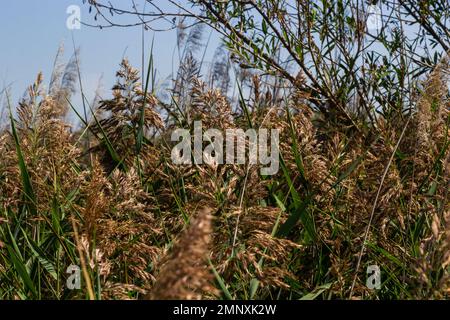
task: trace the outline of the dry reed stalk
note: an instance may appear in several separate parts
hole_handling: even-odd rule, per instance
[[[92,285],[91,279],[89,275],[89,273],[87,269],[87,265],[78,232],[78,228],[77,228],[75,219],[73,217],[71,220],[74,233],[74,237],[75,239],[76,245],[79,255],[81,265],[83,274],[85,281],[90,301],[91,300],[95,300],[95,297]]]

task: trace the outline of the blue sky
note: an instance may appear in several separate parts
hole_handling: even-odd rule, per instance
[[[0,13],[0,37],[2,45],[0,51],[0,88],[10,84],[10,90],[14,104],[20,99],[28,85],[33,82],[38,72],[42,71],[46,80],[50,78],[55,56],[60,43],[64,43],[66,61],[73,53],[72,32],[76,43],[81,49],[80,57],[83,86],[89,98],[93,96],[101,76],[105,95],[109,95],[109,90],[115,81],[115,73],[124,54],[136,68],[141,68],[142,27],[97,29],[82,25],[80,30],[69,30],[66,26],[66,22],[69,16],[66,12],[68,7],[75,4],[81,6],[81,21],[94,22],[93,15],[88,13],[88,6],[82,4],[82,0],[13,0],[3,4]],[[145,47],[149,48],[154,36],[154,58],[157,71],[157,79],[162,80],[168,77],[172,71],[172,58],[174,49],[176,45],[176,31],[157,32],[145,31]],[[74,102],[80,104],[81,98],[75,97]],[[215,46],[210,49],[214,52]]]

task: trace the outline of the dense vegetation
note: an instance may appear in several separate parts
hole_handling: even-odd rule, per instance
[[[154,76],[155,60],[150,53],[146,71],[140,72],[123,59],[110,98],[83,99],[83,106],[73,106],[71,100],[80,74],[77,55],[65,67],[57,63],[46,90],[41,73],[18,106],[13,106],[4,90],[11,122],[0,134],[0,298],[5,299],[332,299],[418,299],[448,298],[450,287],[450,211],[448,193],[450,180],[449,121],[449,59],[450,31],[447,26],[450,13],[447,1],[378,1],[383,11],[383,24],[376,33],[367,32],[365,4],[358,1],[189,1],[193,5],[180,7],[171,1],[177,11],[147,14],[90,0],[95,24],[121,25],[113,21],[117,14],[133,16],[147,29],[161,22],[178,29],[179,66],[168,91],[158,87]],[[280,170],[276,175],[262,176],[258,164],[176,165],[171,161],[171,134],[177,127],[193,131],[193,122],[201,119],[204,128],[228,129],[273,128],[280,130]],[[205,28],[214,28],[225,40],[209,69],[202,65],[203,52],[199,52]],[[80,265],[82,278],[81,290],[70,290],[66,284],[69,265]],[[377,290],[366,287],[366,268],[376,264],[381,270],[381,286]],[[68,114],[77,114],[81,126],[75,129],[67,124]]]

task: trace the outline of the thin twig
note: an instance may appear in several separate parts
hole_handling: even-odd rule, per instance
[[[365,249],[366,243],[371,225],[378,202],[378,201],[384,181],[387,174],[396,152],[403,137],[405,133],[409,123],[412,117],[413,113],[412,112],[408,119],[398,140],[383,174],[374,202],[371,213],[370,217],[369,222],[366,228],[362,246],[360,251],[356,268],[355,273],[352,284],[349,298],[352,298],[353,292],[361,262],[363,254]]]

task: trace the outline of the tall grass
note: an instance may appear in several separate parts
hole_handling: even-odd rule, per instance
[[[272,97],[272,85],[263,85],[257,73],[249,80],[245,91],[237,78],[237,98],[227,96],[228,80],[217,85],[223,90],[212,88],[199,79],[199,65],[193,54],[184,55],[169,102],[156,97],[153,57],[149,61],[143,86],[138,71],[125,59],[120,65],[111,99],[104,99],[90,109],[90,120],[84,115],[78,115],[84,127],[74,133],[65,122],[70,100],[71,79],[48,91],[42,89],[43,78],[40,74],[28,91],[28,97],[17,105],[17,118],[10,112],[11,125],[0,137],[0,299],[184,299],[197,298],[246,299],[339,299],[448,298],[450,254],[449,167],[448,60],[441,60],[416,90],[410,103],[415,112],[384,118],[381,114],[373,127],[367,126],[365,120],[357,117],[352,120],[362,129],[350,131],[345,125],[330,126],[323,122],[321,112],[311,110],[301,89],[284,92],[284,96]],[[261,176],[259,165],[174,165],[170,157],[173,144],[168,137],[175,128],[184,127],[192,132],[194,120],[202,120],[204,128],[275,128],[280,130],[280,171],[274,176]],[[382,285],[378,291],[366,288],[366,267],[375,264],[382,269]],[[82,285],[80,290],[70,290],[66,283],[69,265],[80,266]],[[56,73],[50,83],[58,83]]]

